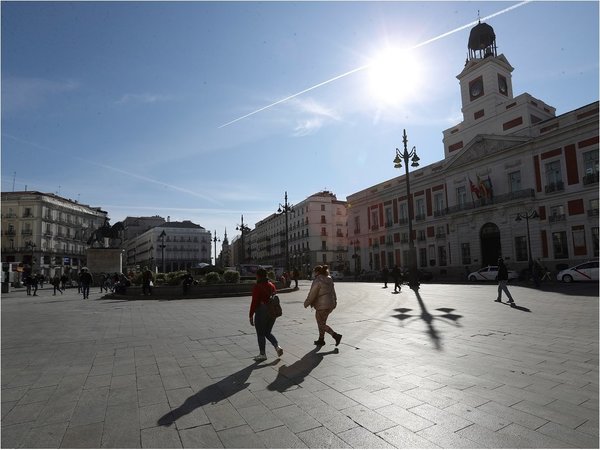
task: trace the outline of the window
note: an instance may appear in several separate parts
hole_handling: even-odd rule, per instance
[[[461,243],[461,258],[462,264],[466,265],[471,264],[470,245],[470,243]]]
[[[446,266],[447,264],[447,259],[446,248],[443,246],[439,246],[438,249],[438,261],[440,266]]]
[[[564,209],[563,205],[559,205],[555,206],[551,206],[549,212],[550,212],[548,220],[551,223],[565,220],[566,215],[565,217]]]
[[[408,238],[408,233],[402,233],[401,236],[401,243],[408,243],[409,239]]]
[[[326,241],[322,241],[321,251],[322,249],[322,251],[326,251],[327,249],[327,243]]]
[[[590,151],[583,154],[584,176],[583,184],[589,184],[593,183],[598,182],[599,166],[599,152],[597,148],[596,150]]]
[[[516,260],[519,261],[527,261],[528,259],[527,246],[527,241],[525,236],[519,236],[515,237],[515,246]]]
[[[599,200],[598,198],[594,198],[589,201],[588,215],[591,216],[598,216],[599,214]]]
[[[562,180],[561,168],[559,159],[557,160],[546,164],[545,169],[547,186],[546,184],[546,192],[552,192],[562,190],[564,186]]]
[[[326,227],[322,227],[321,230],[321,236],[327,236]]]
[[[552,235],[553,248],[554,252],[554,256],[556,259],[563,258],[568,258],[568,251],[567,236],[565,230],[560,232],[554,232]]]
[[[446,236],[445,230],[445,226],[441,225],[436,227],[436,237],[438,238],[442,238]]]
[[[516,192],[521,190],[521,175],[520,171],[516,171],[508,174],[510,192]]]
[[[442,214],[444,209],[444,200],[443,195],[442,193],[438,193],[434,195],[434,210],[436,215]]]
[[[322,256],[322,263],[325,264],[327,263],[327,257],[325,253],[323,253]]]
[[[592,230],[593,255],[596,257],[600,256],[599,255],[599,227],[592,227],[591,232]]]
[[[325,215],[321,215],[321,223],[327,223],[326,221],[326,217]]]
[[[465,186],[461,186],[456,189],[456,191],[457,205],[460,207],[464,207],[466,203],[467,199],[466,188]]]
[[[399,214],[400,224],[404,224],[408,222],[408,213],[407,204],[403,203],[399,205]]]
[[[420,198],[416,200],[416,220],[424,220],[425,218],[425,202],[423,198]]]
[[[392,209],[389,207],[385,209],[386,224],[385,222],[386,227],[391,227],[393,223],[392,213]]]
[[[321,206],[321,211],[325,211],[325,206],[323,203]]]
[[[360,232],[360,218],[359,216],[355,216],[354,219],[354,234],[359,234]]]
[[[419,251],[419,266],[422,267],[427,267],[427,249],[425,248],[420,248]]]
[[[426,235],[425,230],[419,230],[417,236],[417,240],[420,241],[425,241],[426,239]]]
[[[376,209],[371,211],[371,219],[372,229],[376,229],[379,228],[379,224],[378,219],[379,215],[378,214],[378,210]]]

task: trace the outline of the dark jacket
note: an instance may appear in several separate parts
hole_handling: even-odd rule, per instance
[[[503,262],[499,262],[498,265],[498,273],[497,278],[499,281],[504,280],[508,280],[508,270],[506,266]]]

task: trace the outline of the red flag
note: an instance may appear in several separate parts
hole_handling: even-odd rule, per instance
[[[478,197],[476,198],[480,198],[480,191],[474,183],[469,179],[471,193],[473,193]]]

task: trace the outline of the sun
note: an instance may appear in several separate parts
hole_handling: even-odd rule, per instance
[[[372,59],[368,67],[369,85],[369,92],[373,99],[381,103],[392,105],[396,105],[400,104],[414,96],[418,95],[417,91],[421,83],[422,77],[422,70],[421,65],[412,51],[389,47],[380,52],[376,57]]]

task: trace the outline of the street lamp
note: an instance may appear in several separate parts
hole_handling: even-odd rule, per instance
[[[353,247],[353,251],[352,258],[354,261],[354,272],[355,280],[359,279],[358,278],[358,260],[359,256],[357,253],[358,247],[359,249],[360,241],[358,239],[350,241],[350,245],[354,246]]]
[[[164,242],[166,235],[165,231],[164,230],[160,233],[159,238],[161,239],[161,243],[159,246],[161,249],[162,265],[161,270],[162,268],[162,273],[165,273],[165,267],[164,250],[166,246]]]
[[[416,252],[413,235],[412,224],[413,204],[410,191],[409,174],[408,164],[411,159],[411,167],[418,167],[420,159],[417,154],[415,145],[410,152],[407,149],[407,138],[406,131],[404,128],[403,133],[403,152],[396,148],[396,156],[394,160],[394,167],[398,169],[402,167],[402,161],[404,161],[405,171],[406,190],[408,205],[408,221],[409,243],[409,286],[414,289],[418,289],[419,285],[416,260]]]
[[[31,250],[31,273],[33,273],[34,265],[34,254],[36,246],[36,245],[33,241],[29,241],[25,243],[26,248],[32,249]]]
[[[519,222],[524,219],[526,220],[527,237],[528,253],[528,263],[530,272],[531,272],[533,263],[531,248],[530,232],[529,223],[529,219],[539,218],[539,215],[535,209],[529,211],[522,213],[518,213],[515,221]]]
[[[245,253],[244,233],[250,231],[250,228],[246,225],[244,223],[243,219],[243,215],[241,215],[241,225],[236,226],[236,230],[240,231],[241,233],[241,242],[242,250],[241,261],[242,263],[246,262]]]
[[[217,249],[216,251],[217,242],[220,242],[220,240],[221,239],[217,238],[216,230],[215,229],[215,234],[213,239],[212,240],[214,243],[214,253],[215,251],[214,258],[214,265],[216,268],[217,264]]]
[[[288,216],[288,212],[293,212],[293,205],[288,204],[288,199],[287,192],[285,190],[284,205],[279,204],[279,207],[277,211],[280,214],[285,212],[285,266],[286,272],[289,272],[289,233]]]

